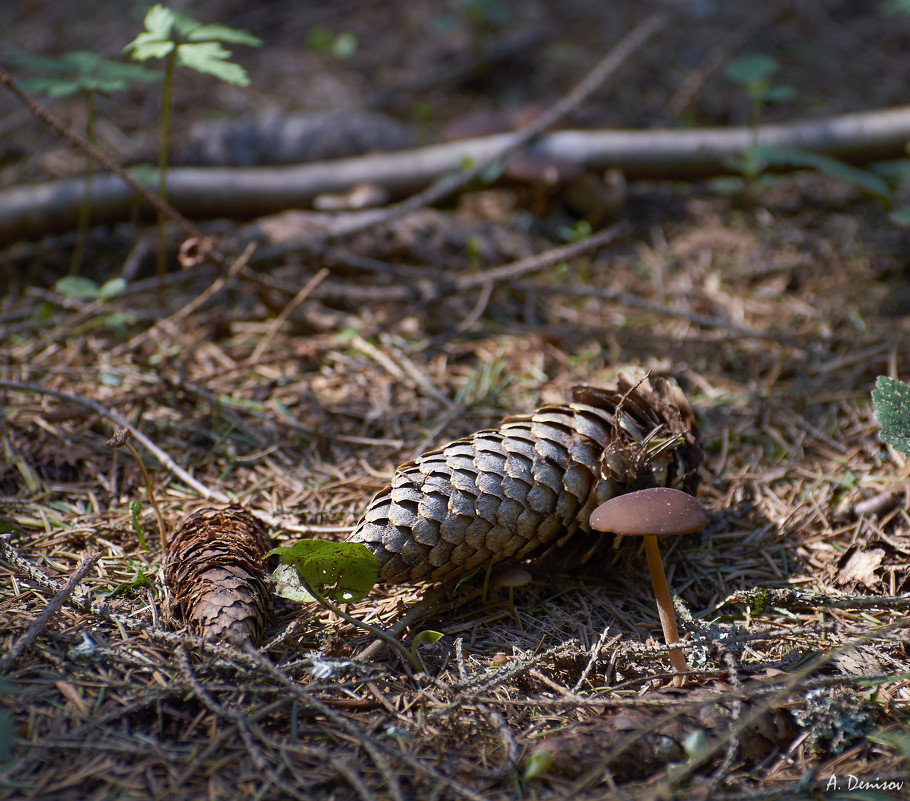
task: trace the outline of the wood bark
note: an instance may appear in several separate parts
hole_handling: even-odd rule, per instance
[[[593,169],[619,168],[630,178],[688,178],[728,172],[726,161],[756,144],[770,144],[828,154],[854,163],[905,156],[904,146],[910,138],[910,105],[891,109],[841,115],[814,120],[747,127],[646,130],[571,130],[548,133],[531,144],[526,152],[580,164]],[[274,167],[218,168],[174,168],[168,172],[168,200],[183,214],[199,219],[222,217],[249,218],[293,208],[308,208],[318,194],[343,193],[362,183],[381,185],[393,199],[405,196],[468,164],[495,158],[515,141],[516,132],[406,150],[308,164]],[[82,177],[15,187],[0,192],[0,242],[10,242],[74,229],[85,185]],[[95,175],[92,187],[92,222],[105,223],[125,220],[143,207],[122,180],[113,175]],[[154,189],[157,176],[151,171],[144,183]]]

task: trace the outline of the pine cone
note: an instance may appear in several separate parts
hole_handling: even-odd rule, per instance
[[[504,560],[524,558],[550,544],[562,545],[578,531],[591,536],[588,520],[593,508],[617,494],[650,486],[674,486],[693,490],[701,454],[693,436],[694,420],[691,409],[676,383],[660,377],[635,383],[621,376],[615,389],[574,387],[571,404],[546,406],[529,415],[505,418],[498,429],[485,430],[424,454],[397,469],[391,484],[375,497],[349,540],[366,544],[380,564],[380,581],[452,580]]]
[[[270,548],[267,532],[262,523],[247,510],[237,505],[224,508],[203,508],[186,517],[172,537],[167,549],[163,570],[164,581],[173,593],[172,615],[187,623],[193,634],[209,638],[223,638],[230,633],[258,644],[270,611],[271,598],[263,565],[263,556]]]

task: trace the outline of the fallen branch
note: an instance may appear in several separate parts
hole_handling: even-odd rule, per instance
[[[635,130],[559,131],[541,136],[527,152],[574,162],[594,169],[619,168],[630,178],[652,177],[687,178],[730,172],[724,162],[756,144],[804,149],[857,163],[904,156],[904,145],[910,138],[910,105],[897,108],[849,114],[792,123],[723,128]],[[294,166],[239,168],[175,168],[169,171],[169,202],[183,213],[197,218],[228,217],[247,218],[310,205],[317,194],[346,192],[360,183],[375,183],[397,198],[422,189],[444,175],[460,170],[466,162],[493,161],[514,146],[519,134],[508,133],[407,150]],[[84,178],[15,187],[0,193],[0,243],[31,238],[74,228],[84,190]],[[131,189],[114,175],[94,176],[92,219],[103,223],[128,219],[137,201]]]

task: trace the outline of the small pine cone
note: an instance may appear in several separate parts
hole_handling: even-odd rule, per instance
[[[675,382],[663,378],[645,379],[636,383],[620,376],[615,389],[574,387],[570,404],[546,406],[529,415],[505,418],[497,429],[484,430],[424,454],[397,469],[391,484],[374,498],[349,540],[364,543],[379,560],[380,580],[387,582],[451,580],[508,559],[522,559],[550,544],[561,546],[578,531],[590,536],[589,517],[594,508],[615,495],[647,486],[674,486],[693,490],[702,456],[693,436],[694,418],[687,401]]]
[[[173,593],[172,615],[188,624],[192,634],[215,639],[227,638],[228,633],[258,644],[271,609],[271,598],[262,559],[270,548],[267,532],[262,523],[246,509],[237,506],[222,508],[203,508],[185,518],[172,537],[167,549],[163,570],[164,581]]]

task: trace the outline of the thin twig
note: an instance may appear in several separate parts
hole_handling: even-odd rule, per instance
[[[399,653],[413,670],[418,673],[422,671],[422,666],[404,645],[394,636],[373,625],[357,619],[335,604],[317,589],[306,582],[301,577],[301,582],[305,588],[321,605],[352,625],[375,635]]]
[[[598,657],[604,648],[612,646],[622,638],[622,633],[615,635],[608,644],[605,642],[611,627],[607,625],[602,632],[597,642],[591,650],[589,659],[581,675],[572,689],[572,694],[577,694],[583,685],[594,666]]]
[[[50,113],[19,88],[8,73],[0,73],[0,83],[4,84],[35,116],[44,122],[60,135],[75,145],[83,152],[126,183],[133,191],[151,205],[157,211],[175,223],[188,237],[203,237],[202,232],[172,206],[156,194],[144,187],[111,159],[74,131],[66,127]]]
[[[569,113],[580,105],[624,64],[626,60],[648,40],[666,25],[667,16],[654,13],[617,43],[603,59],[567,94],[542,115],[517,131],[504,147],[485,158],[477,160],[470,168],[448,175],[424,190],[397,204],[390,206],[374,217],[339,229],[338,231],[313,237],[314,241],[322,243],[343,236],[348,236],[384,223],[418,209],[438,202],[478,178],[493,165],[503,161],[516,154]]]
[[[294,297],[282,310],[269,327],[257,345],[249,358],[249,362],[254,363],[258,361],[282,326],[293,312],[329,274],[328,268],[323,268],[311,277]]]
[[[13,645],[7,653],[0,660],[0,673],[4,673],[30,645],[47,624],[50,618],[61,608],[84,577],[94,566],[101,557],[101,553],[96,553],[85,558],[67,582],[57,593],[19,639]]]
[[[703,328],[724,330],[743,338],[774,341],[789,347],[811,350],[812,346],[804,341],[800,342],[790,335],[772,331],[764,331],[735,324],[723,318],[695,313],[671,308],[656,302],[648,301],[638,296],[627,293],[621,293],[589,286],[574,286],[552,285],[529,282],[516,282],[512,287],[517,290],[533,291],[545,294],[560,294],[581,297],[591,297],[611,301],[623,306],[654,312],[663,316],[679,318]]]
[[[129,429],[131,433],[158,461],[162,466],[170,471],[204,498],[217,500],[226,503],[232,502],[228,496],[216,490],[209,489],[195,479],[175,462],[172,458],[144,435],[141,431],[120,415],[108,409],[94,400],[29,383],[0,379],[0,387],[17,392],[46,395],[80,405],[90,409],[102,417],[111,421],[120,428]]]
[[[137,345],[148,340],[157,330],[172,326],[184,319],[201,307],[227,284],[233,278],[245,268],[257,248],[257,244],[251,242],[246,247],[242,254],[232,263],[224,275],[219,276],[208,287],[192,300],[172,314],[167,317],[157,321],[154,325],[138,334],[122,345],[114,349],[113,355],[119,355],[132,352]]]
[[[612,243],[632,230],[627,222],[621,222],[613,226],[576,242],[550,249],[541,253],[476,274],[457,278],[450,284],[458,291],[484,286],[493,282],[511,281],[549,266],[575,257]],[[440,284],[444,286],[446,282],[441,280]]]

